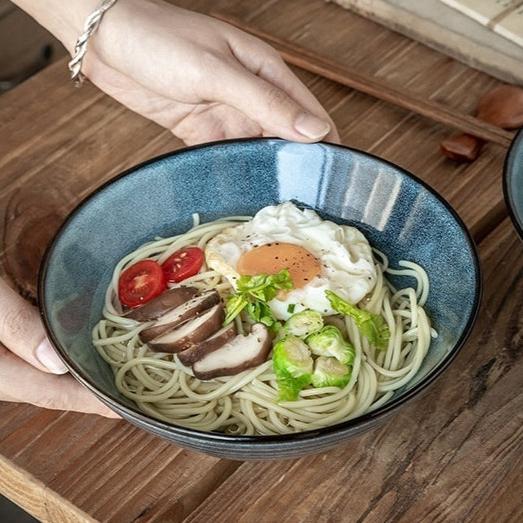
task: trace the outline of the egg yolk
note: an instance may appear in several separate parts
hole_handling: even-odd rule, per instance
[[[276,242],[257,247],[243,254],[240,258],[237,265],[237,270],[241,275],[274,274],[279,272],[284,269],[288,269],[293,283],[294,288],[303,288],[306,284],[321,273],[321,264],[311,253],[301,246],[285,243]]]

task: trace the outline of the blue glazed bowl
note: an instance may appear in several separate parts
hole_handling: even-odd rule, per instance
[[[130,422],[185,447],[230,459],[281,459],[324,451],[377,424],[424,390],[452,361],[468,336],[475,319],[480,300],[480,270],[474,245],[463,223],[449,205],[421,181],[399,167],[361,151],[327,143],[299,144],[276,139],[249,139],[222,142],[185,149],[154,159],[129,170],[96,191],[72,212],[49,247],[40,275],[40,309],[49,337],[73,375],[109,406]],[[100,318],[104,296],[114,266],[126,254],[157,235],[164,236],[180,233],[191,226],[191,213],[199,212],[204,222],[232,214],[255,214],[261,207],[289,200],[316,210],[322,215],[340,223],[353,224],[362,230],[373,245],[387,254],[394,265],[401,259],[414,260],[427,270],[432,290],[426,307],[439,334],[417,376],[384,406],[359,418],[323,429],[281,436],[231,436],[218,433],[206,433],[160,422],[140,412],[133,403],[120,395],[113,383],[112,371],[91,345],[91,329]],[[409,278],[394,281],[401,286],[412,284]]]
[[[506,158],[504,170],[504,181],[503,185],[505,200],[515,227],[521,239],[523,239],[523,129],[520,129],[513,141]]]

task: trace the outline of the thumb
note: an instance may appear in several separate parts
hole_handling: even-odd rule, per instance
[[[0,346],[0,401],[9,401],[29,403],[45,408],[74,411],[96,414],[117,419],[119,415],[112,411],[102,403],[87,389],[74,380],[73,376],[58,376],[47,373],[41,372],[34,367],[29,365],[11,353],[3,354]]]
[[[0,341],[12,352],[39,370],[55,374],[63,374],[67,372],[67,368],[56,353],[47,339],[37,310],[27,302],[12,289],[0,277]]]
[[[283,90],[269,82],[257,76],[240,66],[230,65],[228,70],[221,75],[222,83],[225,77],[227,81],[221,84],[219,89],[214,90],[214,98],[218,92],[219,101],[232,106],[241,111],[252,120],[258,123],[266,135],[271,134],[290,140],[306,142],[312,142],[320,140],[328,134],[331,128],[329,122],[313,114],[300,105]]]

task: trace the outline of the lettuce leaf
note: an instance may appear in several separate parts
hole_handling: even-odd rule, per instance
[[[275,298],[280,290],[287,290],[293,288],[293,284],[288,270],[285,269],[273,275],[263,274],[252,276],[245,275],[240,277],[237,283],[237,291],[226,300],[226,316],[224,326],[229,323],[244,310],[252,321],[256,323],[262,323],[274,331],[278,330],[281,326],[280,322],[276,319],[268,304],[268,302]]]
[[[353,318],[361,334],[367,338],[372,345],[379,349],[386,349],[390,336],[389,330],[383,317],[372,313],[364,309],[361,309],[343,299],[338,295],[331,291],[327,290],[325,294],[334,310],[339,313]]]

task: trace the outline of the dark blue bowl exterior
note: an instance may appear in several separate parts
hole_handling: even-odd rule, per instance
[[[293,457],[325,450],[353,435],[366,430],[408,399],[417,394],[442,371],[462,345],[472,326],[479,305],[480,284],[479,267],[474,247],[462,223],[446,203],[425,186],[398,167],[362,152],[331,144],[298,144],[276,139],[252,139],[224,142],[178,151],[139,166],[106,185],[84,201],[70,216],[51,245],[42,268],[40,284],[40,300],[42,315],[50,337],[73,374],[126,419],[156,434],[190,448],[232,459],[261,459]],[[292,435],[268,437],[235,437],[180,428],[153,420],[137,410],[133,403],[122,397],[115,388],[111,371],[90,344],[91,330],[100,317],[104,295],[113,268],[124,255],[157,235],[166,236],[185,231],[191,224],[191,213],[198,212],[204,222],[226,215],[253,214],[264,206],[290,200],[316,210],[324,217],[358,226],[373,245],[387,254],[394,266],[403,259],[415,261],[424,267],[432,283],[427,309],[439,333],[419,374],[384,407],[357,419],[325,429]],[[395,279],[396,284],[403,286],[414,283],[408,280]]]
[[[514,139],[505,161],[503,185],[505,200],[515,227],[521,239],[523,240],[523,128],[521,128]]]

